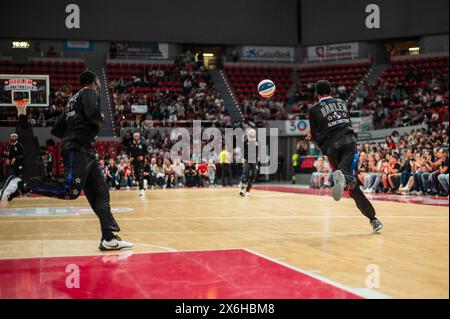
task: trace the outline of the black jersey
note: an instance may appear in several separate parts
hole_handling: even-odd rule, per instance
[[[190,164],[186,164],[185,167],[185,172],[188,172],[185,174],[194,174],[196,173],[196,169],[195,164],[189,165]]]
[[[129,144],[128,149],[129,157],[135,159],[136,161],[139,156],[140,156],[144,157],[147,153],[147,147],[142,141],[138,141],[137,144],[134,140]]]
[[[244,148],[243,159],[244,157],[246,163],[257,164],[259,163],[259,145],[257,141],[249,141],[247,137],[244,140]]]
[[[74,148],[78,149],[83,148],[92,149],[92,144],[98,133],[100,125],[103,123],[103,115],[100,108],[100,95],[96,90],[85,87],[72,96],[69,100],[63,112],[52,129],[51,131],[52,135],[62,139],[62,149],[66,150]]]
[[[143,168],[143,172],[149,174],[151,174],[152,170],[151,164],[147,162],[144,166]]]
[[[118,169],[117,165],[112,166],[111,164],[108,168],[108,171],[111,173],[109,174],[116,175],[118,171]]]
[[[17,141],[13,145],[12,143],[8,144],[8,156],[9,160],[11,160],[15,158],[15,164],[19,165],[23,163],[24,159],[24,150],[22,144]]]
[[[312,139],[318,146],[320,150],[324,153],[336,142],[346,135],[350,135],[354,137],[354,132],[352,128],[352,125],[347,107],[347,103],[343,100],[330,97],[330,98],[323,99],[317,104],[312,107],[309,112],[310,130]]]

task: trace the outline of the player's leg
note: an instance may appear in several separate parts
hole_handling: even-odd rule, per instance
[[[249,165],[249,174],[247,186],[246,191],[246,195],[249,195],[250,192],[255,181],[256,181],[257,175],[257,165],[252,163],[250,164]]]
[[[69,200],[78,198],[82,190],[85,178],[86,157],[86,153],[76,150],[70,150],[63,153],[64,173],[64,181],[60,182],[46,177],[33,177],[26,183],[22,181],[19,177],[14,176],[10,176],[0,194],[0,200],[3,205],[5,205],[6,201],[10,201],[21,194],[26,194],[31,193],[38,194],[43,196]]]
[[[249,163],[245,163],[244,166],[240,192],[240,196],[244,197],[246,192],[247,185],[249,181],[249,177],[250,171]]]
[[[340,148],[336,153],[339,159],[339,162],[330,163],[337,166],[338,170],[333,173],[336,174],[339,170],[341,175],[337,182],[342,183],[342,175],[345,180],[345,184],[349,194],[354,200],[361,213],[369,219],[374,231],[379,231],[383,226],[376,217],[375,209],[368,199],[366,197],[359,187],[358,181],[356,177],[357,172],[358,154],[356,145],[352,144],[348,144]],[[335,179],[332,180],[336,183]],[[333,159],[336,158],[332,156]]]
[[[346,179],[341,167],[340,166],[342,154],[342,149],[331,149],[327,154],[328,160],[333,170],[332,179],[332,188],[331,186],[332,197],[337,201],[341,200],[346,184]]]
[[[143,170],[143,162],[138,162],[137,164],[136,173],[137,181],[138,179],[139,189],[142,190],[143,188],[143,178],[142,174]]]
[[[220,170],[221,176],[222,186],[225,187],[225,176],[226,174],[225,169],[225,165],[223,162],[220,166]]]
[[[233,179],[232,175],[231,164],[226,164],[227,176],[227,180],[228,184],[226,185],[231,186],[232,186],[232,179]]]
[[[134,168],[135,176],[138,183],[139,189],[139,196],[143,196],[145,194],[144,190],[143,173],[143,164],[142,160],[140,163],[139,161],[135,163]]]
[[[91,207],[99,219],[101,227],[102,237],[100,244],[99,249],[104,251],[109,250],[117,250],[127,248],[132,248],[132,244],[121,240],[114,232],[119,232],[120,228],[111,212],[109,189],[103,176],[96,160],[92,158],[88,167],[88,174],[86,178],[86,182],[83,189],[87,199]]]

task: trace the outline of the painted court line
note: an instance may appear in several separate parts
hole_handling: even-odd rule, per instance
[[[123,221],[153,220],[252,220],[275,219],[320,219],[324,218],[329,219],[333,218],[350,219],[360,219],[362,216],[328,215],[320,216],[316,215],[304,216],[196,216],[174,217],[121,217],[120,215],[116,218]],[[98,221],[98,218],[63,218],[67,216],[60,216],[62,219],[35,219],[40,218],[44,216],[1,216],[4,218],[8,217],[13,218],[19,218],[14,220],[0,220],[0,223],[9,223],[22,222],[26,223],[45,222],[56,222],[79,221]],[[391,218],[398,219],[449,219],[449,216],[412,216],[404,215],[402,216],[383,216],[383,219],[387,219]],[[32,218],[29,220],[19,220],[23,218]],[[49,216],[49,218],[53,218],[56,216]]]
[[[402,232],[398,232],[379,234],[375,234],[369,231],[365,232],[344,232],[304,231],[266,231],[244,230],[239,231],[232,230],[228,231],[134,231],[130,231],[123,234],[130,236],[146,234],[165,234],[169,235],[178,234],[182,235],[183,234],[190,235],[195,234],[214,235],[219,233],[222,234],[255,234],[288,235],[296,235],[299,237],[306,235],[311,235],[334,236],[340,237],[351,236],[387,236],[391,237],[414,236],[419,236],[432,237],[436,236],[445,237],[449,237],[449,233],[436,233]],[[50,234],[53,236],[81,236],[98,234],[95,232],[89,233],[83,232],[85,233],[70,233]],[[8,240],[8,238],[15,237],[12,235],[0,235],[4,242],[9,241],[18,241],[16,240]],[[21,234],[20,238],[29,237],[36,237],[36,235]]]
[[[49,256],[45,256],[41,250],[41,256],[37,257],[12,257],[4,258],[0,257],[0,260],[11,259],[23,259],[46,258],[71,257],[94,256],[118,256],[135,254],[156,253],[163,253],[161,252],[137,252],[130,249],[125,250],[105,252],[101,252],[81,255],[67,255]],[[47,242],[66,242],[89,243],[98,243],[98,241],[92,240],[68,240],[61,239],[57,240],[8,240],[3,242],[18,242],[39,243],[42,245]],[[141,246],[146,247],[156,248],[166,250],[162,252],[179,252],[176,249],[169,247],[151,244],[141,243],[137,243],[133,242],[134,246],[137,247]]]
[[[364,298],[373,299],[387,299],[391,298],[391,297],[383,293],[366,288],[351,288],[344,285],[338,283],[322,276],[304,270],[300,268],[272,258],[264,255],[260,253],[254,251],[250,249],[244,249],[246,251],[266,259],[283,266],[324,282],[328,284],[349,292]]]

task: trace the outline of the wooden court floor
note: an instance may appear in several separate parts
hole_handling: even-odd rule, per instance
[[[124,239],[135,243],[134,252],[180,251],[214,249],[246,248],[303,270],[311,272],[351,288],[366,288],[368,279],[376,273],[376,286],[371,288],[393,298],[449,298],[449,207],[444,207],[377,201],[372,202],[385,227],[380,234],[372,234],[370,224],[357,210],[352,200],[344,198],[336,204],[330,197],[265,191],[254,191],[251,198],[239,198],[236,188],[216,189],[184,189],[147,191],[145,198],[139,198],[136,190],[111,192],[111,205],[119,211],[115,215],[122,229],[120,236]],[[32,208],[40,208],[38,216],[5,216],[0,213],[0,259],[38,257],[90,255],[101,254],[97,249],[99,238],[99,225],[94,213],[67,215],[59,215],[58,211],[73,207],[82,212],[88,205],[84,196],[71,202],[38,197],[17,199],[4,209],[10,210]],[[53,212],[48,207],[58,207]]]

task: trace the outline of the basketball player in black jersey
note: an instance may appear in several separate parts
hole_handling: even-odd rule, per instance
[[[376,232],[382,229],[383,225],[376,217],[375,209],[359,188],[356,169],[358,165],[358,153],[355,134],[353,130],[346,102],[340,99],[331,97],[331,85],[329,81],[322,80],[315,83],[315,96],[320,101],[309,110],[310,134],[308,138],[316,143],[323,154],[327,156],[330,163],[334,171],[332,176],[333,180],[332,195],[335,200],[339,201],[343,194],[344,189],[347,189],[349,194],[354,200],[360,211],[369,219],[374,231]]]
[[[26,183],[16,176],[10,176],[0,192],[0,204],[5,205],[17,196],[32,193],[44,196],[67,200],[77,199],[83,190],[91,207],[100,220],[102,236],[99,249],[104,251],[131,248],[132,244],[122,240],[113,232],[121,231],[111,212],[109,189],[96,158],[93,144],[104,119],[100,109],[99,80],[93,72],[85,71],[80,75],[79,81],[83,88],[71,97],[61,115],[52,129],[51,133],[62,140],[61,149],[64,165],[64,181],[60,182],[46,177],[33,177]]]
[[[133,135],[133,139],[128,147],[128,151],[131,163],[132,163],[133,167],[134,174],[139,186],[139,196],[141,197],[145,195],[144,189],[144,185],[143,180],[144,182],[143,173],[145,156],[147,155],[147,146],[141,140],[140,133],[136,132]]]
[[[256,181],[258,174],[259,159],[258,155],[259,150],[259,146],[257,141],[256,130],[251,127],[244,136],[244,147],[243,154],[244,166],[242,182],[240,193],[240,196],[245,197],[250,197],[250,192],[255,181]]]

